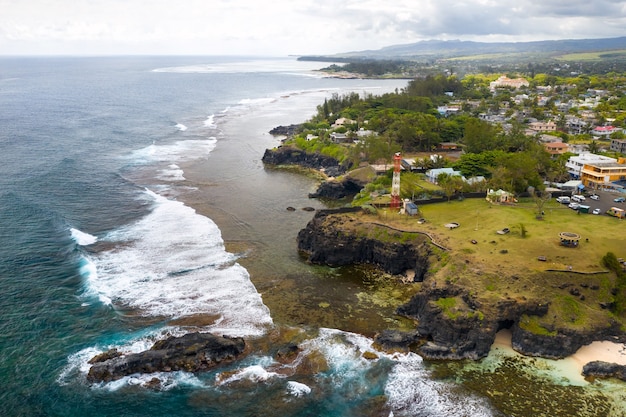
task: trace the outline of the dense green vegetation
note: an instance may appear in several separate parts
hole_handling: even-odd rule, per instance
[[[609,142],[592,141],[589,133],[572,134],[565,131],[566,114],[575,115],[586,107],[572,107],[565,113],[557,108],[558,102],[580,102],[590,96],[590,91],[604,91],[602,99],[594,105],[595,125],[602,125],[608,120],[616,127],[626,127],[626,72],[617,73],[562,76],[535,72],[541,66],[529,64],[524,73],[506,74],[512,78],[524,74],[530,85],[517,91],[505,87],[490,91],[489,84],[499,76],[486,73],[467,75],[461,79],[454,75],[429,75],[409,81],[406,88],[380,96],[351,94],[341,96],[336,94],[318,106],[316,114],[303,125],[303,131],[291,141],[302,149],[335,157],[342,163],[355,167],[364,162],[390,164],[392,155],[397,152],[407,155],[418,155],[415,165],[423,170],[450,166],[467,178],[481,176],[487,178],[487,183],[473,186],[443,178],[441,192],[449,197],[455,193],[490,188],[501,188],[519,195],[527,191],[529,187],[541,192],[545,181],[562,182],[568,179],[564,164],[569,154],[552,159],[538,139],[539,134],[527,135],[528,121],[554,120],[559,130],[550,133],[565,142],[587,144],[589,151],[599,153]],[[458,159],[448,160],[445,153],[432,157],[442,143],[455,142],[465,150]],[[504,121],[495,123],[482,119],[485,114],[503,114]],[[410,190],[403,190],[403,198],[420,194],[421,189],[417,187]],[[451,106],[459,110],[449,114],[441,112],[441,107]],[[342,141],[333,140],[333,134],[344,134],[347,138]],[[548,99],[539,104],[539,97],[548,95]],[[624,133],[616,132],[614,138],[624,137]],[[360,65],[372,65],[362,61]]]

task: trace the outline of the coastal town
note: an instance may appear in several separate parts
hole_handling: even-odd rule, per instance
[[[486,355],[500,330],[511,330],[514,350],[529,355],[560,359],[595,341],[626,341],[623,328],[626,283],[622,223],[626,191],[625,76],[526,77],[497,75],[468,75],[460,80],[452,75],[428,76],[410,81],[405,90],[380,97],[334,96],[319,106],[313,119],[281,132],[286,136],[279,148],[265,151],[264,164],[278,166],[294,164],[323,173],[324,179],[312,197],[335,200],[345,204],[341,209],[321,210],[298,236],[298,249],[310,262],[328,265],[372,264],[414,286],[410,300],[397,308],[398,314],[415,320],[417,332],[395,332],[379,335],[378,343],[389,348],[416,346],[420,355],[432,359],[482,358]],[[588,368],[589,375],[603,375],[601,370]]]

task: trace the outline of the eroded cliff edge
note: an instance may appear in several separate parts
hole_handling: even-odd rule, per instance
[[[397,309],[397,313],[415,320],[416,331],[402,334],[393,330],[382,332],[378,340],[381,345],[391,348],[412,348],[428,359],[477,359],[487,355],[498,331],[504,329],[511,329],[513,348],[524,355],[560,358],[573,354],[582,346],[597,340],[626,341],[620,322],[613,317],[609,310],[615,278],[610,274],[577,275],[564,272],[509,271],[505,269],[497,271],[474,264],[474,260],[462,253],[456,254],[437,244],[437,237],[414,228],[395,228],[381,222],[378,217],[356,209],[343,211],[320,211],[298,235],[298,249],[313,263],[335,266],[362,263],[374,264],[390,274],[402,274],[408,270],[415,270],[415,282],[407,285],[419,285],[420,291]]]

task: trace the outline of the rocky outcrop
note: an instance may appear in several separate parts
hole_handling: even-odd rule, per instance
[[[361,223],[356,216],[347,217],[337,214],[331,210],[323,210],[317,212],[313,219],[298,234],[297,240],[299,251],[307,256],[311,263],[339,266],[355,264],[374,264],[390,274],[400,274],[411,269],[415,271],[415,281],[422,281],[429,265],[430,248],[427,237],[416,233],[408,239],[401,232],[370,223]],[[383,235],[389,239],[379,239]],[[379,237],[370,237],[375,234]]]
[[[618,364],[600,361],[594,361],[588,363],[584,365],[582,373],[585,377],[613,378],[616,378],[626,382],[626,365],[620,365]]]
[[[317,153],[308,153],[300,149],[290,146],[282,146],[275,149],[266,149],[262,159],[264,164],[277,166],[282,165],[296,165],[304,167],[323,171],[329,176],[336,176],[344,174],[349,167],[343,166],[334,158]]]
[[[535,299],[513,298],[490,302],[480,301],[471,296],[463,289],[450,285],[434,288],[425,285],[419,293],[396,311],[400,314],[414,319],[418,322],[417,330],[424,343],[417,349],[427,359],[478,359],[487,355],[498,331],[507,327],[512,333],[512,348],[525,355],[559,359],[573,354],[583,346],[597,340],[622,340],[619,323],[609,323],[606,327],[589,329],[555,328],[540,334],[525,329],[520,323],[525,315],[541,317],[548,313],[549,304]]]
[[[356,179],[350,178],[349,177],[339,181],[332,180],[323,182],[318,188],[315,193],[310,193],[309,198],[318,198],[339,199],[355,195],[361,191],[366,184]]]
[[[290,124],[292,125],[284,126],[278,126],[270,130],[269,133],[272,135],[281,135],[290,137],[295,135],[295,134],[300,132],[302,129],[302,125],[300,124]]]
[[[179,337],[171,337],[155,343],[152,348],[144,352],[121,355],[117,352],[106,352],[93,358],[90,362],[92,366],[88,373],[87,378],[90,382],[107,382],[120,379],[125,376],[137,373],[146,373],[180,371],[194,372],[207,370],[220,364],[230,362],[242,354],[246,345],[242,338],[233,338],[217,336],[209,333],[199,333],[195,332]]]
[[[582,347],[595,341],[602,340],[615,340],[614,337],[622,333],[619,324],[615,323],[609,323],[608,326],[599,328],[577,330],[565,328],[553,329],[553,333],[546,335],[533,333],[526,330],[517,325],[512,328],[512,347],[517,351],[523,354],[531,356],[537,356],[555,359],[560,359],[573,354]]]
[[[430,359],[478,359],[487,355],[495,339],[496,333],[501,329],[514,327],[523,314],[542,315],[548,311],[548,305],[526,300],[503,300],[492,305],[483,305],[460,288],[449,285],[444,287],[431,288],[425,287],[406,304],[398,308],[398,313],[417,320],[417,330],[424,342],[418,349],[423,356]]]

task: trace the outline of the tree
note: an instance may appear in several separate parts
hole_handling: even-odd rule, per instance
[[[463,187],[464,183],[463,179],[457,175],[453,175],[446,173],[441,173],[437,178],[437,182],[444,192],[449,202],[452,196],[456,193],[461,191]]]
[[[535,187],[529,186],[527,191],[528,191],[536,205],[537,209],[537,219],[543,219],[544,213],[543,208],[546,202],[552,198],[552,194],[543,190],[536,190]]]
[[[462,140],[466,147],[466,152],[475,153],[479,153],[488,150],[498,149],[498,145],[496,139],[497,133],[495,128],[490,124],[477,118],[470,118],[465,122],[464,129],[464,134]]]

